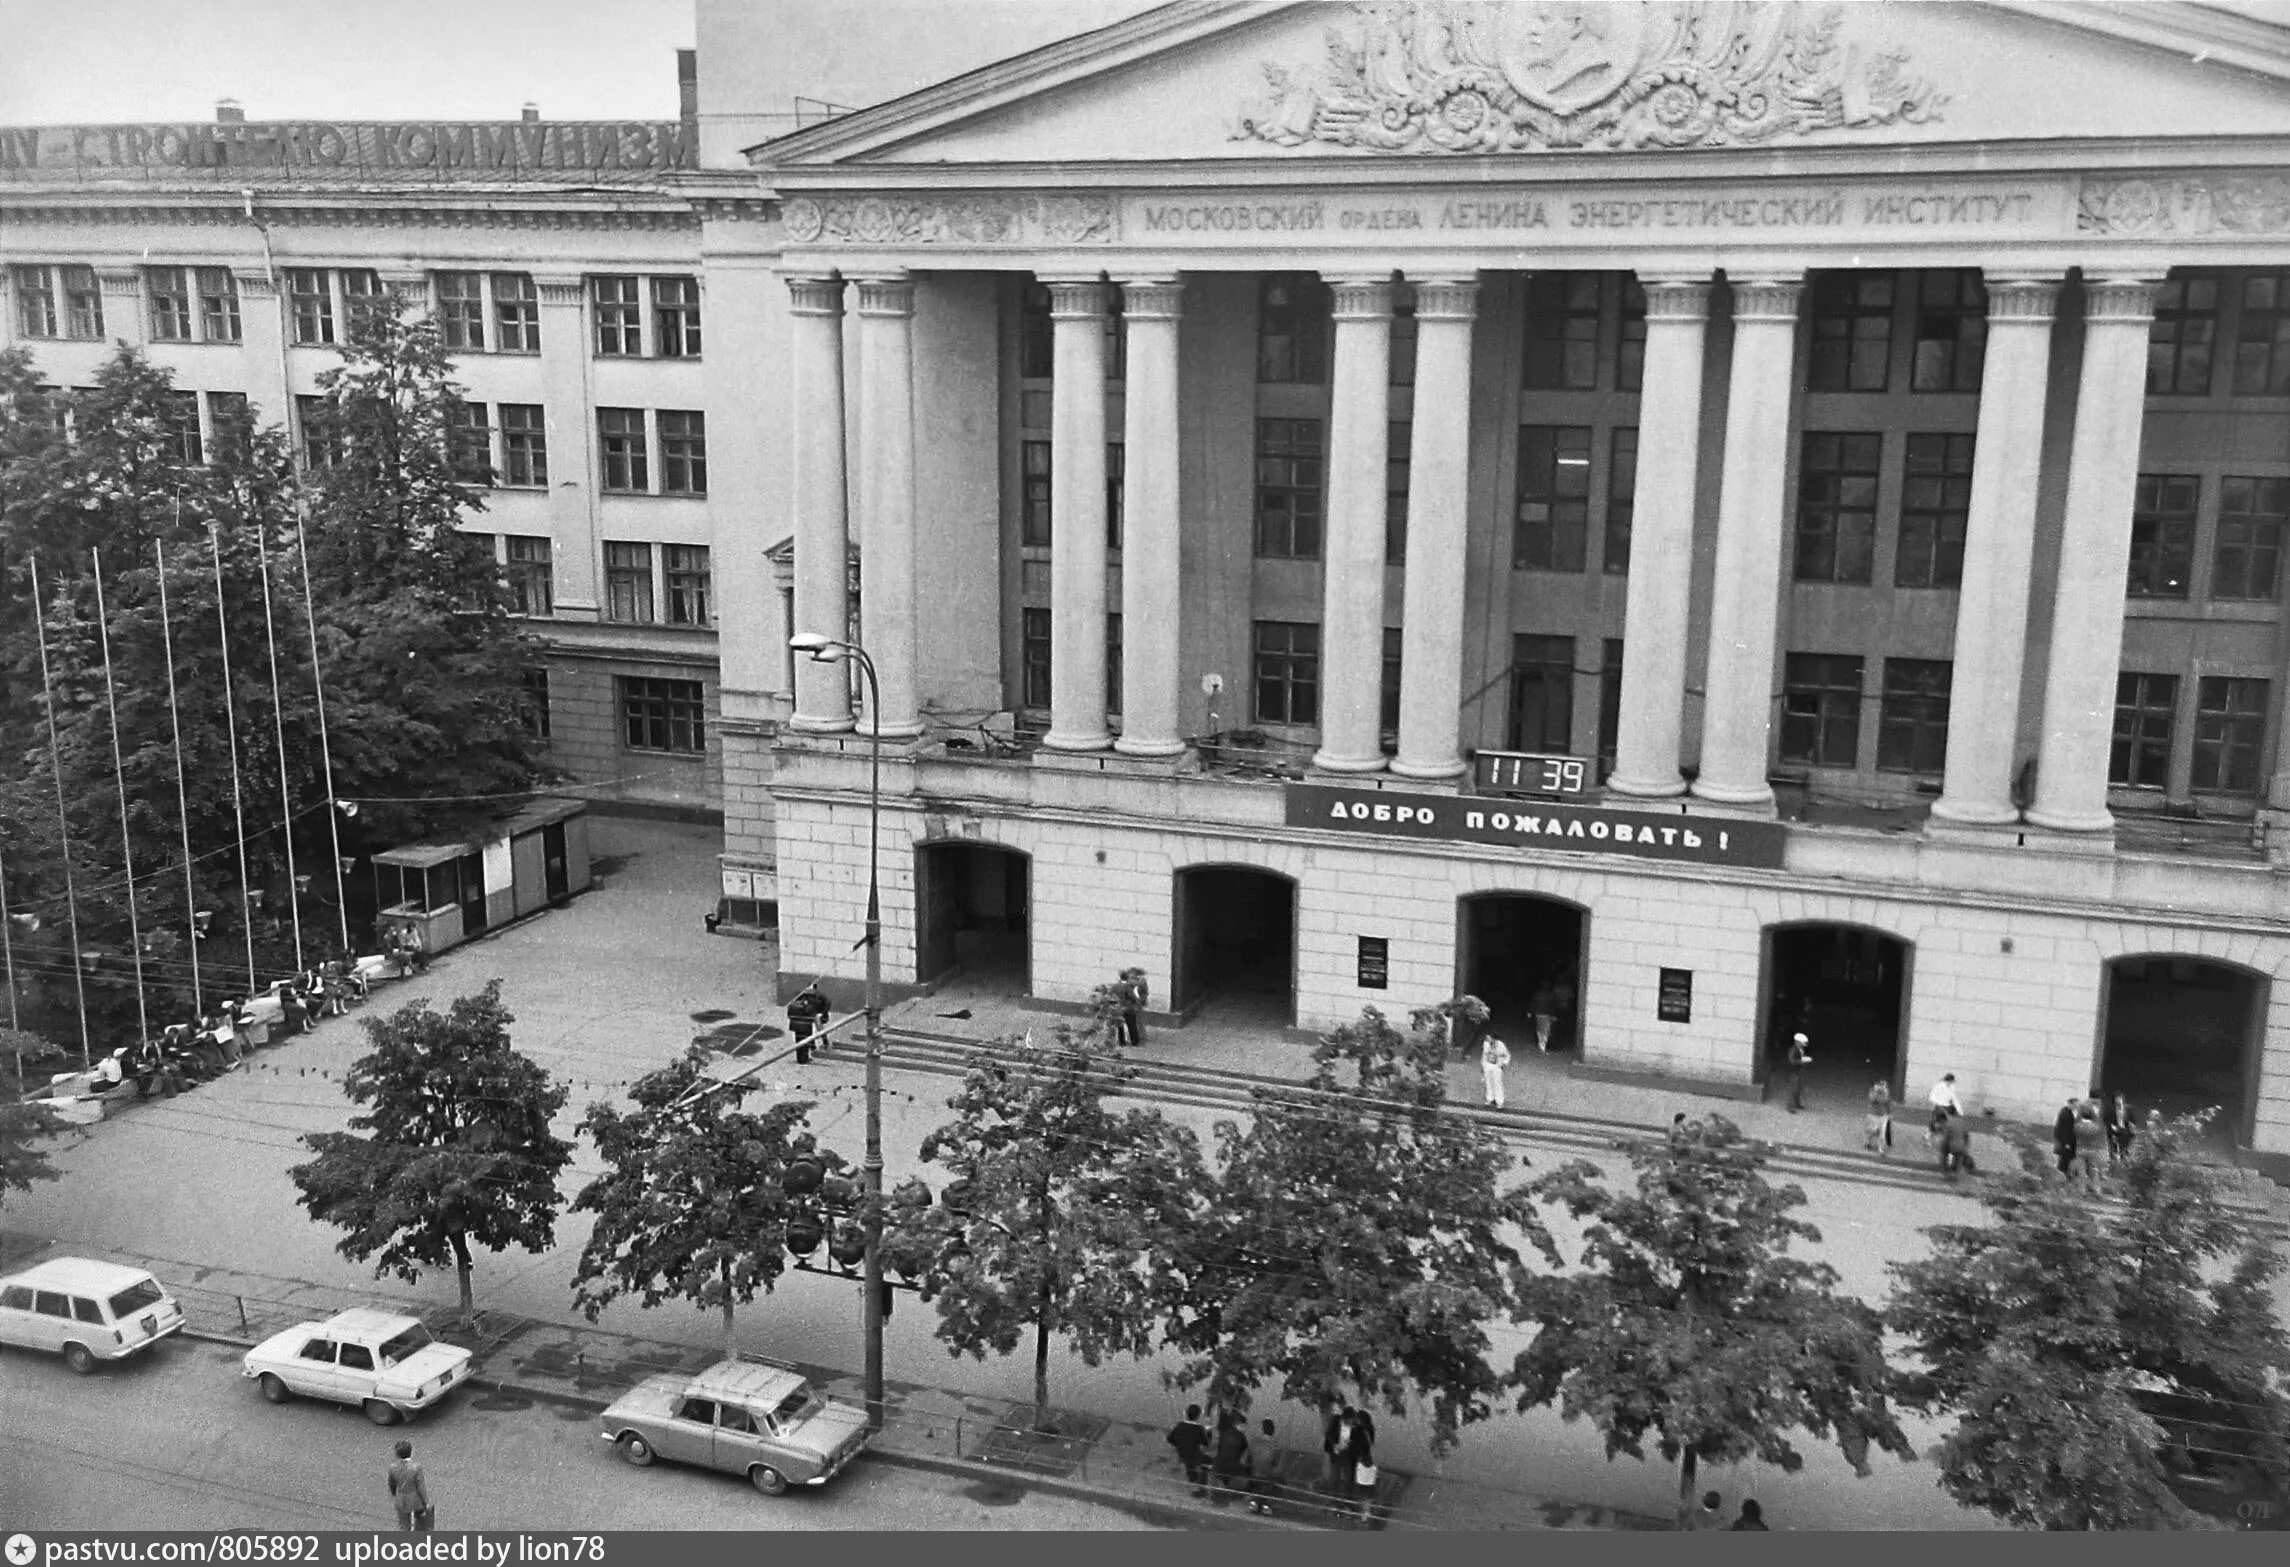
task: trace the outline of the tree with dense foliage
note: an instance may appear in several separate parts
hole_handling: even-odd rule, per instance
[[[0,1201],[9,1190],[29,1191],[35,1182],[55,1180],[59,1174],[39,1144],[56,1129],[49,1114],[36,1105],[22,1102],[27,1083],[26,1062],[38,1063],[55,1058],[54,1047],[38,1036],[16,1029],[0,1026],[0,1057],[5,1057],[9,1067],[4,1082],[0,1082]]]
[[[475,995],[459,997],[443,1015],[417,1000],[384,1018],[363,1021],[374,1048],[349,1068],[344,1091],[363,1110],[348,1122],[354,1131],[306,1134],[304,1140],[317,1156],[289,1171],[312,1218],[345,1230],[337,1249],[353,1261],[375,1260],[376,1277],[392,1273],[412,1283],[425,1269],[455,1266],[463,1320],[473,1320],[472,1245],[499,1252],[514,1245],[538,1254],[554,1244],[554,1220],[562,1205],[557,1179],[571,1160],[572,1146],[550,1129],[569,1089],[513,1047],[497,980]]]
[[[1555,1265],[1557,1253],[1526,1185],[1504,1186],[1517,1161],[1492,1129],[1445,1106],[1445,1020],[1435,1011],[1418,1012],[1405,1035],[1370,1007],[1316,1046],[1314,1074],[1304,1089],[1258,1089],[1251,1124],[1218,1123],[1220,1166],[1208,1209],[1184,1245],[1183,1286],[1170,1317],[1172,1342],[1187,1355],[1177,1379],[1229,1407],[1243,1407],[1268,1382],[1284,1397],[1318,1408],[1337,1398],[1403,1415],[1414,1401],[1429,1411],[1434,1448],[1451,1448],[1464,1425],[1489,1418],[1504,1384],[1491,1363],[1488,1325],[1517,1315],[1522,1241]]]
[[[682,1058],[635,1081],[627,1111],[595,1103],[581,1122],[607,1167],[574,1197],[572,1209],[597,1215],[574,1277],[575,1299],[592,1322],[613,1299],[634,1294],[647,1309],[673,1298],[720,1310],[724,1354],[737,1355],[733,1309],[771,1290],[786,1268],[787,1222],[804,1206],[788,1194],[788,1167],[810,1154],[806,1125],[812,1102],[788,1100],[756,1113],[741,1107],[757,1085],[751,1080],[722,1082],[705,1071],[710,1054],[697,1045]]]
[[[1520,1410],[1556,1403],[1566,1421],[1589,1419],[1603,1434],[1609,1459],[1622,1452],[1643,1460],[1649,1437],[1665,1460],[1679,1463],[1680,1525],[1692,1505],[1698,1465],[1757,1459],[1793,1473],[1804,1464],[1792,1434],[1802,1432],[1833,1442],[1858,1475],[1869,1474],[1871,1450],[1915,1456],[1892,1411],[1879,1315],[1864,1303],[1838,1293],[1835,1269],[1787,1255],[1793,1242],[1819,1243],[1819,1231],[1793,1214],[1807,1199],[1796,1185],[1774,1186],[1761,1174],[1772,1150],[1713,1114],[1669,1137],[1632,1140],[1623,1146],[1636,1177],[1633,1191],[1613,1191],[1589,1162],[1572,1162],[1533,1183],[1537,1200],[1563,1208],[1583,1225],[1582,1266],[1574,1272],[1524,1278],[1521,1290],[1536,1336],[1513,1363]]]
[[[2203,1521],[2171,1488],[2173,1472],[2206,1459],[2272,1476],[2275,1489],[2290,1472],[2290,1404],[2284,1400],[2290,1345],[2270,1299],[2283,1260],[2221,1196],[2222,1177],[2192,1156],[2201,1117],[2143,1128],[2115,1174],[2121,1207],[2098,1203],[2059,1179],[2044,1145],[2018,1137],[2019,1170],[2000,1173],[1982,1188],[1988,1223],[1934,1226],[1930,1258],[1898,1265],[1889,1321],[1913,1346],[1920,1367],[1901,1378],[1899,1398],[1908,1407],[1957,1418],[1937,1453],[1941,1484],[1960,1501],[2025,1529],[2201,1528]]]
[[[908,1259],[940,1312],[936,1332],[953,1355],[1011,1354],[1030,1333],[1034,1354],[1034,1418],[1038,1429],[1049,1425],[1049,1351],[1059,1334],[1093,1367],[1112,1354],[1152,1354],[1169,1261],[1199,1216],[1203,1182],[1197,1138],[1152,1109],[1115,1113],[1106,1102],[1134,1072],[1119,1055],[1119,1004],[1110,986],[1099,988],[1093,1017],[1084,1025],[1059,1024],[1046,1044],[1029,1037],[1001,1040],[976,1052],[959,1092],[948,1101],[956,1118],[925,1137],[920,1156],[944,1166],[952,1178],[939,1203],[929,1206],[886,1203],[886,1254]]]

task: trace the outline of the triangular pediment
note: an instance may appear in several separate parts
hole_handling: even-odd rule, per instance
[[[1484,157],[1619,156],[1717,149],[1842,152],[1917,146],[2052,146],[2080,142],[2202,145],[2224,138],[2290,138],[2290,30],[2203,5],[1949,4],[1840,5],[1761,0],[1565,5],[1464,0],[1265,4],[1185,0],[751,150],[757,167],[790,174],[865,166],[1174,165],[1255,160],[1317,163]]]

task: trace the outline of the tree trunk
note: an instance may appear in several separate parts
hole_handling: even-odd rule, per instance
[[[456,1262],[460,1299],[461,1324],[465,1330],[473,1329],[475,1316],[472,1278],[473,1262],[464,1233],[456,1232],[451,1236]]]
[[[1037,1315],[1034,1377],[1035,1429],[1045,1431],[1049,1428],[1048,1365],[1050,1340],[1048,1304],[1045,1298]]]
[[[1679,1496],[1677,1510],[1677,1527],[1684,1531],[1690,1527],[1692,1509],[1694,1504],[1694,1486],[1697,1473],[1697,1453],[1690,1447],[1684,1451],[1681,1461]]]
[[[720,1280],[723,1286],[721,1331],[723,1355],[726,1360],[736,1359],[738,1355],[734,1324],[734,1300],[730,1282],[730,1260],[725,1258],[720,1264]]]

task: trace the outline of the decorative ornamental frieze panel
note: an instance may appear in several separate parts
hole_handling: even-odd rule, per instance
[[[1111,197],[1090,195],[1043,198],[990,196],[970,197],[843,196],[799,197],[786,201],[781,214],[787,239],[796,244],[911,245],[1016,244],[1039,242],[1072,245],[1109,244],[1119,236],[1119,207]]]
[[[2142,235],[2277,234],[2290,232],[2290,176],[2278,174],[2219,174],[2147,179],[2086,179],[2081,184],[2076,225],[2080,232],[2108,235]]]
[[[1347,21],[1327,29],[1325,59],[1304,66],[1264,65],[1270,96],[1244,110],[1232,137],[1291,148],[1318,145],[1365,151],[1473,154],[1592,148],[1670,148],[1760,144],[1784,137],[1935,121],[1946,97],[1928,82],[1906,74],[1903,51],[1865,51],[1840,39],[1841,8],[1749,0],[1635,4],[1488,3],[1484,0],[1379,0],[1350,6]]]

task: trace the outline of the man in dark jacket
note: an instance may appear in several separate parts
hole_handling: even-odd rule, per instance
[[[1238,1410],[1226,1409],[1220,1412],[1216,1433],[1213,1464],[1213,1499],[1220,1505],[1244,1491],[1251,1471],[1250,1444]]]
[[[830,1006],[814,981],[788,1002],[786,1009],[791,1034],[795,1041],[795,1057],[797,1064],[810,1064],[814,1048],[811,1040],[830,1013]]]
[[[2078,1096],[2070,1094],[2056,1118],[2053,1127],[2055,1159],[2061,1174],[2066,1176],[2071,1172],[2076,1146],[2075,1125],[2079,1100]]]
[[[1184,1418],[1172,1427],[1166,1438],[1169,1445],[1176,1451],[1195,1496],[1204,1496],[1208,1472],[1208,1452],[1210,1434],[1206,1426],[1201,1423],[1201,1407],[1196,1404],[1187,1406]]]

